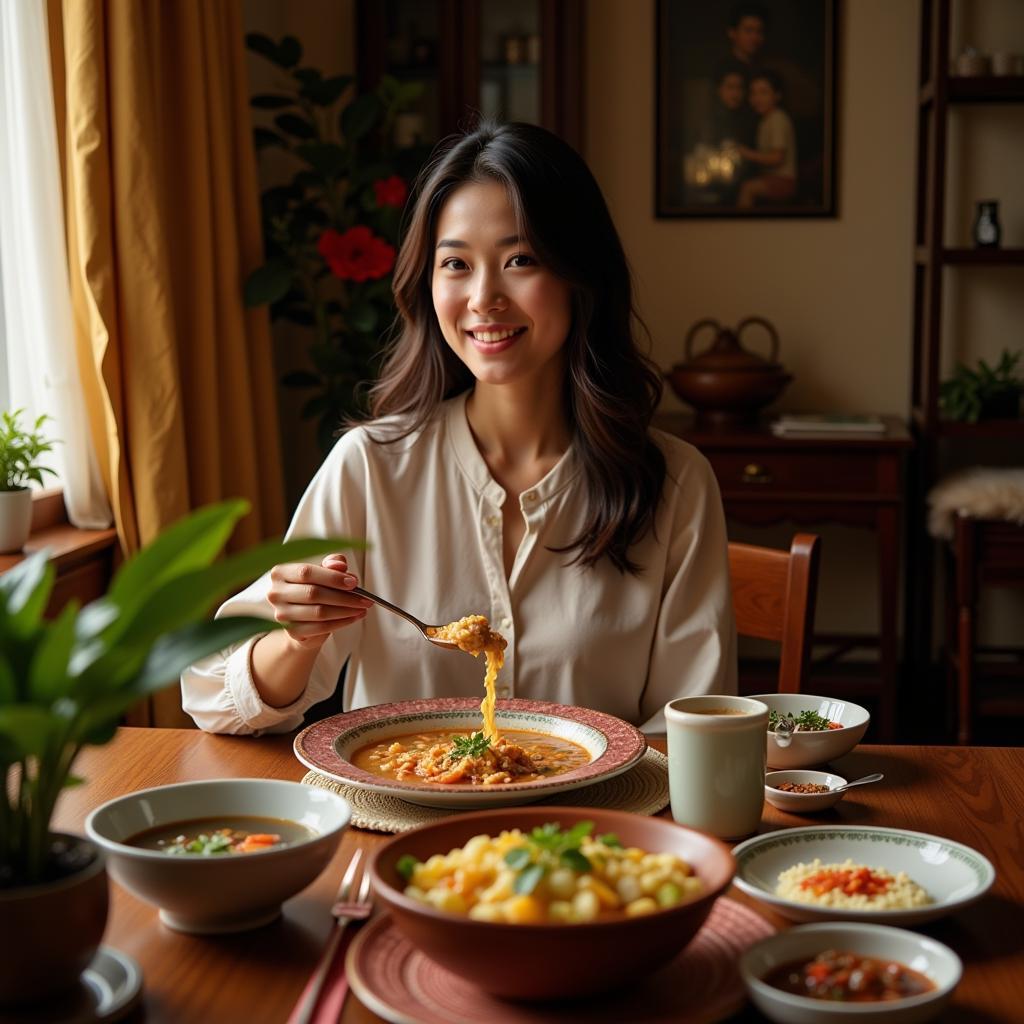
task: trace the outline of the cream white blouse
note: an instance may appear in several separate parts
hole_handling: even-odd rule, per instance
[[[586,499],[582,476],[570,450],[542,480],[519,497],[527,529],[508,579],[504,573],[501,511],[507,494],[492,478],[469,430],[463,395],[449,401],[420,433],[393,444],[377,444],[361,426],[340,438],[306,490],[287,535],[365,537],[368,549],[346,553],[363,586],[431,623],[443,624],[469,614],[484,614],[509,642],[497,694],[585,706],[607,712],[656,732],[664,729],[661,709],[670,699],[691,694],[736,692],[736,643],[729,582],[725,525],[717,483],[705,458],[682,440],[655,431],[651,434],[665,453],[668,473],[654,531],[635,546],[630,555],[645,568],[638,576],[619,573],[607,558],[589,570],[566,564],[569,556],[550,551],[574,539],[583,524]],[[250,655],[256,637],[196,663],[182,674],[183,707],[203,730],[226,733],[284,732],[299,726],[305,711],[334,692],[342,666],[349,660],[343,697],[345,710],[409,698],[483,695],[483,660],[432,646],[403,619],[375,606],[361,622],[335,632],[322,647],[304,694],[290,706],[275,709],[263,703],[252,681]],[[218,616],[243,614],[272,617],[266,574],[219,609]]]

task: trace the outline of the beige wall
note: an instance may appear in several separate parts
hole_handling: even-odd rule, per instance
[[[909,414],[919,4],[905,0],[848,0],[840,5],[837,92],[838,217],[818,220],[658,220],[653,216],[655,33],[654,0],[588,0],[586,155],[604,190],[636,273],[641,310],[653,334],[655,358],[666,369],[682,357],[682,340],[689,325],[705,316],[730,324],[752,313],[770,318],[781,334],[781,360],[796,378],[777,404],[780,409]],[[967,244],[975,198],[1000,197],[1005,245],[1024,245],[1024,110],[969,108],[954,115],[949,244]],[[992,356],[1004,346],[1024,347],[1024,294],[1020,269],[971,272],[950,281],[947,315],[952,343],[946,360]],[[824,556],[818,617],[820,628],[870,630],[875,622],[877,577],[872,537],[861,530],[822,527]],[[1016,0],[975,0],[956,15],[954,44],[1024,52],[1024,4]],[[756,530],[731,525],[733,537],[786,545],[793,526]],[[997,617],[1020,633],[1021,604],[1003,601]],[[685,407],[667,390],[664,408]]]

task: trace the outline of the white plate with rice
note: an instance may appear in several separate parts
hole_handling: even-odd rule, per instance
[[[968,846],[935,835],[883,827],[851,827],[812,826],[778,831],[753,837],[733,847],[738,867],[734,882],[743,891],[794,921],[844,920],[869,921],[899,926],[919,923],[940,917],[978,900],[993,884],[996,872],[989,860]],[[834,866],[847,870],[865,867],[872,869],[872,882],[881,881],[885,891],[867,896],[850,895],[838,888],[823,892]]]

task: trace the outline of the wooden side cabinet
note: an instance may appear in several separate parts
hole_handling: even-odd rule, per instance
[[[418,141],[429,146],[449,134],[471,127],[481,114],[503,121],[524,121],[545,126],[581,150],[583,142],[583,90],[584,0],[357,0],[358,78],[363,89],[373,88],[384,74],[424,86],[418,106],[396,119],[395,140],[406,146]]]
[[[886,434],[877,436],[821,435],[806,437],[776,437],[766,419],[750,426],[714,430],[698,429],[693,418],[684,414],[661,414],[655,418],[655,425],[690,442],[708,458],[718,480],[727,517],[753,526],[788,521],[803,525],[834,523],[870,529],[875,535],[879,570],[877,638],[815,635],[816,641],[845,649],[866,645],[879,647],[879,659],[872,678],[856,682],[856,689],[879,700],[878,738],[882,742],[893,742],[896,724],[899,608],[902,516],[904,501],[904,458],[913,445],[905,422],[886,416]],[[827,545],[821,553],[823,572],[828,561]],[[810,676],[815,678],[815,665],[812,661]]]

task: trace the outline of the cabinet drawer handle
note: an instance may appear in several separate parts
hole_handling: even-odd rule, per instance
[[[757,463],[749,463],[744,468],[742,472],[742,483],[747,484],[768,484],[772,482],[772,475],[765,467]]]

